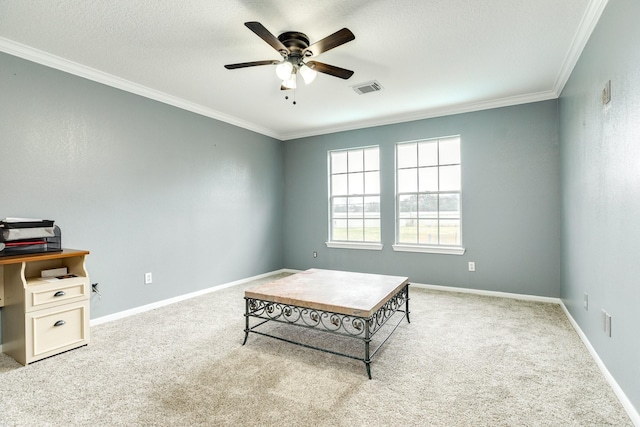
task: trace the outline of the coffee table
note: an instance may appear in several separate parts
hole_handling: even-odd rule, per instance
[[[371,359],[406,317],[409,324],[409,285],[407,277],[392,276],[317,269],[310,269],[245,291],[245,334],[243,346],[246,342],[250,332],[298,345],[362,361],[365,363],[367,375],[371,379]],[[308,344],[255,329],[271,322],[277,322],[361,340],[364,345],[364,356],[361,357]],[[373,348],[371,344],[372,338],[396,313],[401,314],[392,328],[380,343]]]

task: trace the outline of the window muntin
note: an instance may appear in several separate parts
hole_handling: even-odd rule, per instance
[[[329,179],[330,215],[329,240],[333,242],[350,242],[377,243],[381,242],[380,225],[380,185],[379,148],[376,146],[353,149],[334,151],[329,151]]]
[[[397,167],[396,184],[396,240],[398,244],[433,246],[461,246],[461,175],[460,136],[402,143],[396,144],[396,163]]]

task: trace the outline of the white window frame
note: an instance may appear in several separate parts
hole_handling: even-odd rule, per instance
[[[362,172],[378,172],[380,175],[380,148],[376,145],[370,146],[358,147],[328,151],[327,157],[328,165],[328,214],[329,219],[328,228],[328,240],[325,245],[330,248],[377,250],[382,250],[382,223],[381,212],[379,212],[378,218],[380,226],[380,241],[369,241],[333,240],[333,226],[334,222],[333,213],[333,199],[340,197],[377,197],[380,202],[380,177],[378,176],[378,193],[368,193],[365,188],[362,194],[334,195],[332,186],[333,182],[332,177],[335,175],[332,170],[332,153],[344,152],[348,153],[351,152],[362,151],[364,156],[364,150],[375,148],[378,152],[378,160],[377,169],[367,169],[364,167]],[[347,172],[338,173],[347,175],[351,174],[360,173],[359,171],[350,172],[347,164]],[[347,184],[349,180],[347,177]]]
[[[462,185],[459,191],[429,191],[418,191],[407,193],[398,193],[398,173],[400,169],[398,165],[398,147],[404,144],[419,144],[422,142],[437,142],[452,138],[459,138],[462,144],[460,135],[451,135],[451,136],[400,142],[396,143],[395,148],[395,157],[396,161],[395,168],[395,178],[396,182],[395,189],[395,239],[396,243],[392,246],[395,251],[428,253],[458,255],[462,255],[466,252],[463,245],[462,234],[463,223],[462,220]],[[460,213],[458,218],[460,222],[460,245],[455,245],[434,244],[404,243],[400,243],[400,196],[407,194],[438,194],[453,194],[459,194],[460,202]],[[437,168],[449,165],[441,164],[439,158]],[[440,211],[438,208],[438,219],[440,219]],[[459,164],[462,167],[462,158]],[[418,165],[415,169],[419,169]]]

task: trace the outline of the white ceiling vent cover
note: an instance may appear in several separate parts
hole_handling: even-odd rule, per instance
[[[360,95],[379,91],[383,89],[383,88],[379,82],[375,80],[371,81],[352,86],[351,86],[356,93]]]

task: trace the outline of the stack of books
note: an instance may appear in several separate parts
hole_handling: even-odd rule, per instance
[[[18,255],[23,254],[58,251],[61,250],[61,235],[59,227],[55,226],[53,220],[49,220],[26,218],[6,218],[0,221],[0,256]]]

